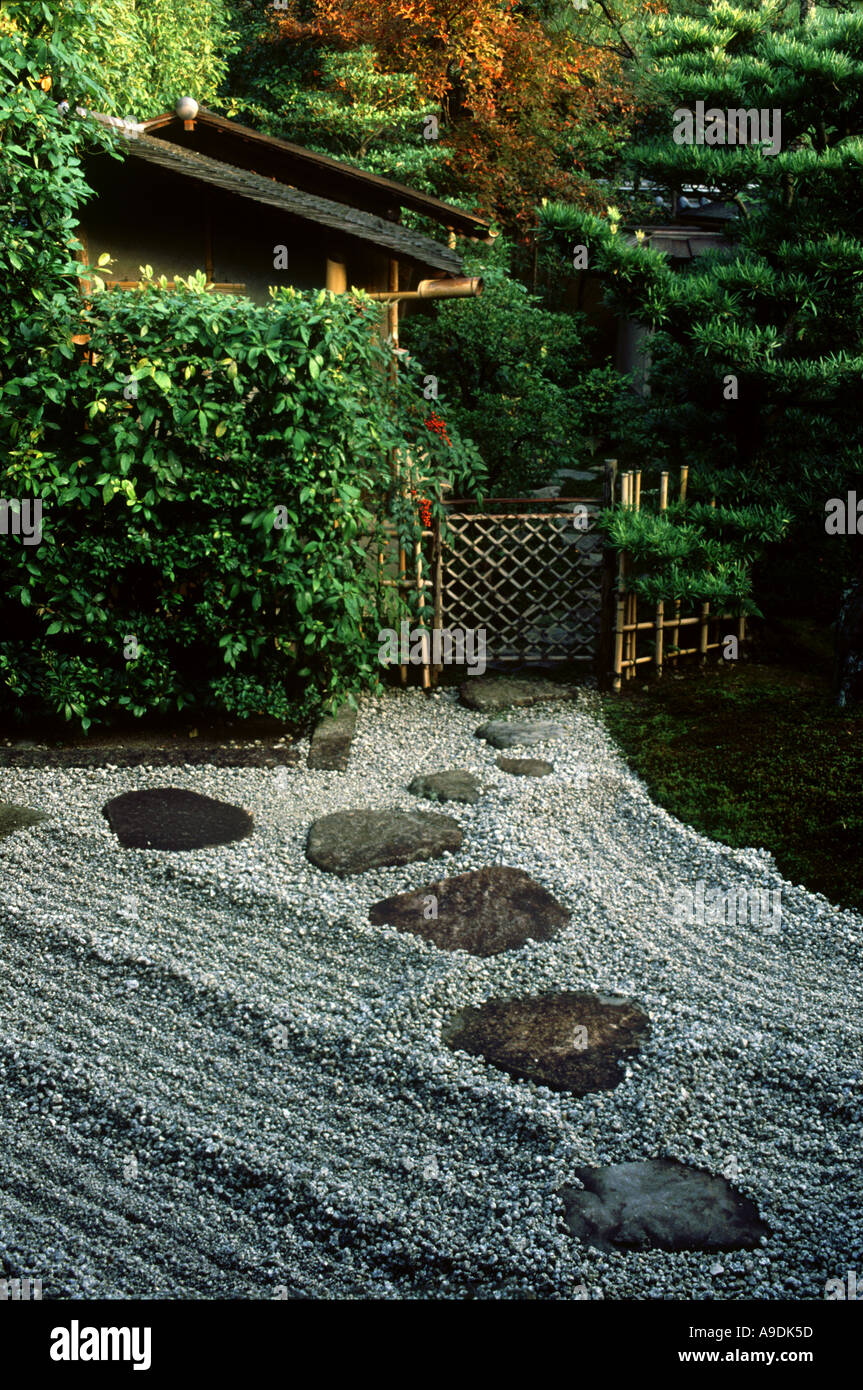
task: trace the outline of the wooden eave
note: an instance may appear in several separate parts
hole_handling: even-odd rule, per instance
[[[160,168],[167,172],[279,210],[319,228],[369,244],[393,258],[407,262],[420,269],[435,269],[447,275],[462,275],[462,261],[455,252],[423,234],[404,227],[398,223],[286,185],[247,170],[240,169],[130,128],[118,130],[118,135],[127,155]]]
[[[265,135],[251,128],[206,111],[200,111],[192,123],[237,143],[238,151],[245,147],[255,172],[268,174],[282,182],[296,185],[302,179],[311,177],[319,187],[326,185],[328,195],[335,201],[342,201],[357,206],[370,199],[381,209],[388,207],[409,208],[470,239],[486,242],[494,241],[488,221],[407,186],[282,139]],[[146,134],[161,139],[176,136],[181,141],[184,134],[184,120],[169,112],[142,122],[141,127]],[[224,161],[236,166],[236,156]]]

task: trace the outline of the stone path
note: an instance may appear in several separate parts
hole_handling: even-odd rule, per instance
[[[569,923],[570,914],[550,893],[520,870],[495,866],[429,884],[414,892],[397,895],[371,906],[369,920],[377,924],[391,924],[401,930],[421,936],[443,949],[460,950],[485,958],[518,947],[528,940],[550,940]]]
[[[253,832],[253,818],[242,809],[190,791],[168,787],[129,792],[110,801],[103,808],[105,816],[121,844],[126,848],[186,851],[227,844],[244,838]]]
[[[479,798],[479,785],[477,780],[469,771],[456,769],[433,774],[416,776],[409,785],[409,790],[412,794],[432,800],[461,802],[467,804],[474,804]]]
[[[852,1091],[825,1091],[859,1014],[855,1000],[807,974],[807,1018],[827,1020],[841,1042],[809,1063],[810,1104],[793,1038],[798,1005],[776,973],[810,949],[787,925],[780,952],[765,935],[673,925],[644,878],[668,842],[704,875],[714,865],[771,881],[768,857],[713,846],[656,810],[613,754],[577,699],[539,682],[535,704],[552,704],[555,720],[501,718],[478,729],[463,719],[439,751],[424,696],[417,721],[387,716],[412,708],[410,694],[383,704],[380,732],[358,730],[350,782],[321,777],[310,815],[304,770],[211,772],[202,796],[196,770],[176,777],[192,786],[129,785],[132,773],[81,772],[82,808],[34,774],[17,773],[14,802],[0,803],[0,835],[25,911],[0,904],[6,974],[0,982],[0,1011],[12,1022],[0,1059],[11,1089],[6,1123],[22,1137],[0,1205],[0,1260],[8,1268],[47,1241],[40,1212],[42,1178],[90,1250],[99,1295],[120,1296],[165,1289],[146,1231],[167,1251],[174,1279],[190,1297],[255,1288],[269,1249],[274,1275],[298,1294],[353,1291],[464,1296],[477,1275],[502,1296],[569,1297],[561,1270],[575,1270],[605,1296],[648,1296],[657,1277],[664,1296],[713,1296],[702,1254],[754,1251],[754,1266],[726,1261],[741,1290],[759,1289],[761,1253],[782,1227],[781,1268],[805,1281],[800,1161],[770,1172],[779,1145],[830,1143],[855,1114]],[[468,682],[483,712],[521,710],[533,702],[524,682]],[[25,867],[36,845],[47,844],[61,899],[26,881]],[[557,761],[493,758],[492,747],[555,741]],[[613,820],[600,891],[587,871],[590,838]],[[80,1202],[95,1181],[111,1193],[112,1234]],[[62,1129],[42,1137],[44,1168],[25,1176],[42,1114],[54,1114]],[[453,815],[386,805],[386,797],[450,799]],[[412,867],[442,859],[465,871],[422,882]],[[811,895],[788,887],[790,917],[823,911]],[[52,1264],[61,1296],[81,1296],[81,1285]],[[840,927],[829,912],[831,961],[844,961]],[[511,1215],[488,1239],[487,1202]],[[343,807],[367,779],[376,789],[368,804]],[[369,760],[381,750],[390,773],[368,779]],[[454,755],[469,763],[472,739],[481,767],[447,768]],[[669,984],[680,961],[688,962],[687,989]],[[4,1228],[17,1232],[18,1255],[3,1252]],[[844,1228],[840,1211],[828,1219],[835,1248]],[[752,1150],[743,1172],[727,1143]],[[148,1176],[116,1176],[128,1160]],[[791,1126],[780,1134],[774,1117],[786,1108]],[[816,1208],[808,1245],[825,1225]],[[397,1172],[411,1202],[399,1208]],[[100,808],[111,830],[99,839]]]
[[[479,1007],[456,1015],[444,1032],[445,1041],[454,1048],[479,1055],[516,1078],[531,1081],[557,1091],[564,1090],[581,1097],[593,1091],[614,1089],[624,1078],[622,1064],[639,1051],[641,1042],[649,1036],[649,1021],[645,1013],[629,999],[587,993],[561,992],[537,997],[488,1000]]]
[[[769,1232],[754,1203],[741,1196],[725,1178],[670,1160],[651,1160],[576,1171],[575,1175],[583,1184],[583,1189],[562,1188],[567,1226],[577,1238],[601,1250],[629,1250],[646,1249],[719,1251],[754,1248]]]

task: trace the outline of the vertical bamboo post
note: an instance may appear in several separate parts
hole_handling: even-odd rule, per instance
[[[399,346],[398,335],[399,314],[398,300],[387,303],[386,314],[388,336],[393,353],[390,375],[392,385],[395,391],[398,381],[398,359],[395,353]],[[398,557],[399,579],[398,592],[403,597],[407,590],[407,555],[400,540]],[[399,264],[397,259],[390,258],[388,268],[388,291],[397,294],[399,287]],[[397,453],[394,453],[392,463],[394,484],[400,487],[402,497],[407,499],[408,493],[407,484],[401,481]],[[399,668],[400,682],[403,686],[407,684],[407,665],[401,663]]]
[[[661,679],[663,672],[664,642],[664,600],[658,599],[656,606],[655,652],[656,677]],[[667,509],[669,472],[663,471],[660,477],[659,500],[659,510],[662,515]]]
[[[442,610],[443,606],[442,583],[441,523],[440,518],[436,516],[433,523],[434,571],[434,604],[433,631],[440,631],[442,624]],[[442,666],[432,664],[432,684],[437,685]]]
[[[708,636],[709,616],[709,603],[702,603],[700,610],[699,633],[699,664],[703,665],[706,660]]]
[[[601,689],[607,689],[615,658],[616,602],[613,617],[612,608],[615,580],[615,555],[606,543],[603,547],[602,567],[600,633],[597,651],[597,678]],[[616,500],[617,460],[607,458],[604,462],[603,495],[602,500],[604,510],[613,507]]]
[[[615,629],[614,662],[614,673],[613,688],[616,692],[620,692],[622,681],[622,669],[626,604],[625,576],[626,572],[626,551],[621,549],[618,559],[618,582]],[[628,508],[630,476],[628,472],[621,475],[621,506]]]
[[[422,549],[423,538],[422,533],[415,546],[415,554],[416,576],[418,595],[418,606],[420,613],[420,625],[424,632],[422,682],[423,689],[429,689],[431,684],[430,671],[431,656],[430,645],[430,637],[425,626],[425,595],[424,572]]]
[[[626,674],[627,680],[635,679],[637,669],[635,662],[637,654],[637,635],[638,607],[637,594],[633,591],[629,595],[627,622],[630,627],[628,635],[627,654],[629,663]],[[631,508],[635,512],[640,512],[641,486],[641,469],[631,472],[630,497]]]

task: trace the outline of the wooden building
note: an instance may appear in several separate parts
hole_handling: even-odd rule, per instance
[[[137,283],[141,265],[171,279],[203,269],[213,288],[242,294],[266,303],[270,286],[290,285],[305,291],[325,287],[338,293],[354,287],[386,297],[422,294],[426,296],[479,293],[482,282],[464,280],[455,236],[490,241],[488,222],[424,193],[204,111],[188,98],[177,103],[177,110],[138,124],[98,117],[116,129],[124,159],[100,153],[87,156],[86,175],[95,195],[82,211],[79,233],[89,265],[107,252],[113,260],[107,280],[125,285]],[[446,242],[402,224],[402,212],[407,208],[442,227],[448,234]]]

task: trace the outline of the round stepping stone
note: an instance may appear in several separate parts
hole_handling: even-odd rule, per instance
[[[540,678],[472,677],[460,686],[460,697],[463,704],[480,712],[489,713],[512,707],[529,707],[538,703],[571,698],[576,694],[574,687]]]
[[[514,746],[532,745],[564,737],[565,731],[561,725],[550,721],[518,722],[490,721],[476,730],[476,737],[484,739],[498,749],[507,749]]]
[[[226,844],[248,837],[254,826],[253,817],[240,807],[183,789],[167,787],[128,792],[109,801],[103,808],[103,813],[123,846],[129,848],[146,848],[174,851],[184,851]]]
[[[45,813],[14,803],[0,802],[0,839],[19,829],[34,825],[48,818]]]
[[[374,868],[398,865],[432,858],[461,847],[462,833],[458,823],[451,817],[430,812],[390,810],[376,812],[362,809],[332,813],[316,820],[310,828],[306,850],[307,858],[319,868],[342,875],[360,873]]]
[[[492,866],[427,885],[415,892],[400,894],[374,904],[369,911],[370,922],[378,925],[390,924],[405,932],[420,936],[447,951],[459,949],[484,958],[520,946],[528,939],[551,940],[569,922],[569,913],[553,896],[521,870],[500,866]]]
[[[474,775],[465,770],[455,769],[427,775],[416,775],[409,785],[409,791],[415,795],[438,801],[453,801],[472,804],[479,799],[479,785]]]
[[[542,759],[513,759],[500,756],[496,759],[496,766],[501,770],[511,775],[537,777],[551,774],[554,769],[552,764]]]
[[[769,1232],[754,1203],[735,1190],[726,1179],[668,1158],[576,1170],[575,1175],[584,1185],[585,1191],[566,1186],[561,1189],[569,1231],[585,1243],[605,1251],[624,1250],[714,1251],[753,1248]]]
[[[649,1017],[624,997],[580,992],[563,992],[509,999],[490,999],[477,1008],[466,1009],[452,1019],[442,1038],[453,1049],[481,1056],[516,1079],[530,1080],[556,1091],[568,1091],[580,1097],[594,1091],[614,1089],[623,1078],[621,1063],[633,1056],[650,1032]]]

